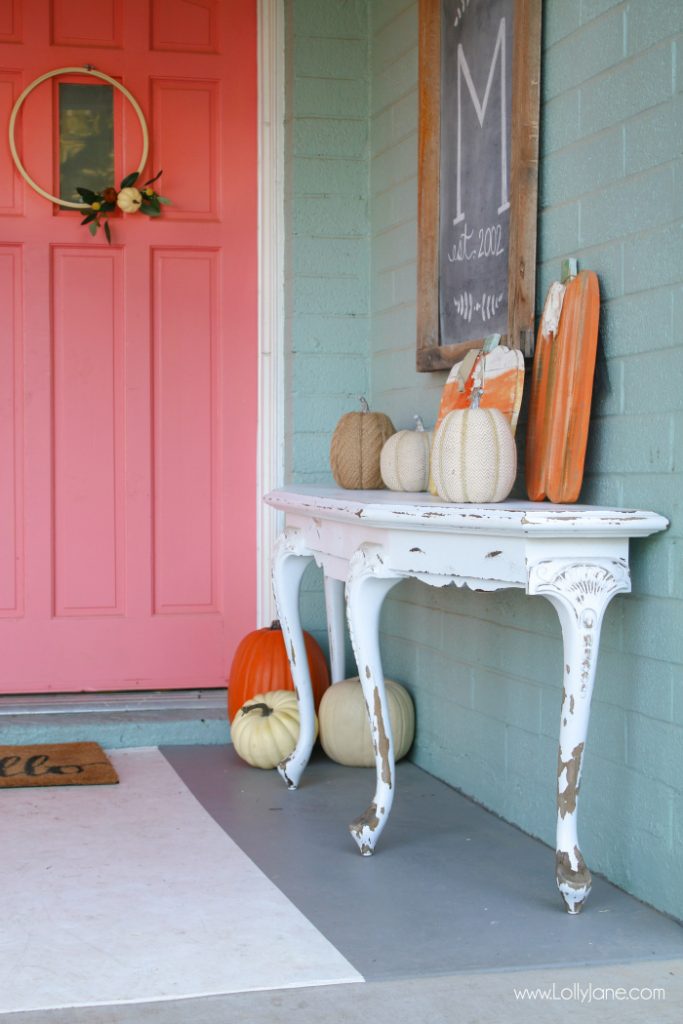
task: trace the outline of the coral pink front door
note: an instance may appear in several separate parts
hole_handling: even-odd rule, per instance
[[[240,637],[255,626],[256,302],[256,0],[1,0],[0,22],[0,692],[9,693],[224,686],[231,655]],[[60,210],[21,180],[6,141],[12,105],[25,87],[47,71],[90,65],[124,85],[143,108],[149,128],[150,154],[141,182],[163,168],[158,191],[172,200],[158,220],[137,214],[118,215],[111,220],[112,246],[101,231],[92,239],[78,211]],[[65,198],[69,182],[89,187],[113,172],[113,185],[139,165],[143,137],[136,113],[124,94],[92,76],[67,75],[48,79],[29,94],[17,119],[16,144],[27,173],[48,193]]]

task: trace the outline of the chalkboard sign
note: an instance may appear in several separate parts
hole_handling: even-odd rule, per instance
[[[540,0],[420,0],[420,116],[418,318],[417,366],[420,371],[447,368],[492,333],[502,334],[506,343],[531,355],[533,339],[540,43]]]

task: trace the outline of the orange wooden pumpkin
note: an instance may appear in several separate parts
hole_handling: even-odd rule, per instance
[[[270,626],[249,633],[241,641],[234,655],[228,682],[228,716],[230,723],[241,707],[254,695],[277,690],[294,690],[294,686],[280,623],[276,620]],[[314,638],[305,631],[304,636],[316,712],[323,694],[329,685],[329,673],[324,653]]]

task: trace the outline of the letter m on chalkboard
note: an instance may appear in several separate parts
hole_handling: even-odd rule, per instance
[[[500,21],[495,47],[488,74],[483,100],[481,100],[476,90],[462,44],[458,43],[457,52],[457,151],[456,174],[456,216],[453,221],[454,226],[465,220],[466,215],[462,205],[462,185],[461,178],[462,156],[462,120],[463,84],[465,84],[475,111],[480,127],[483,128],[497,66],[499,70],[501,97],[500,109],[501,113],[500,177],[500,204],[498,208],[499,215],[510,208],[509,197],[507,158],[507,127],[506,28],[506,21],[504,17]]]

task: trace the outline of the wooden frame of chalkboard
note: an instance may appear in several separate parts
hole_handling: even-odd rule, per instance
[[[541,0],[419,0],[419,90],[417,369],[424,372],[450,368],[468,350],[481,346],[486,335],[501,333],[504,343],[533,355],[535,284],[541,29]],[[442,124],[446,119],[456,124],[445,148]],[[495,159],[486,160],[486,137],[490,147],[498,144]],[[448,15],[449,36],[442,39],[442,24]],[[490,101],[489,123],[485,137],[484,126]],[[500,89],[493,87],[497,70]],[[483,55],[477,68],[478,46]]]

